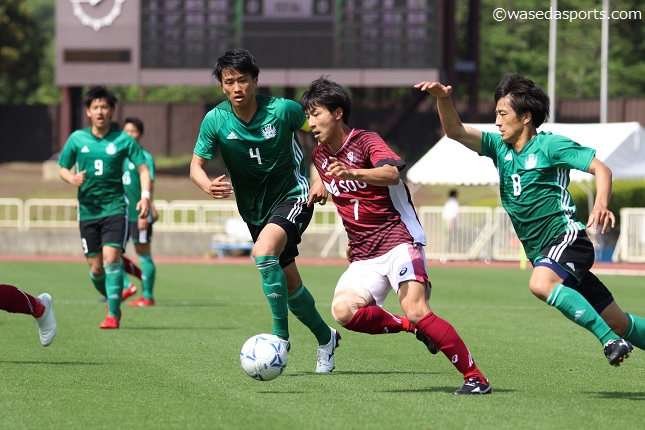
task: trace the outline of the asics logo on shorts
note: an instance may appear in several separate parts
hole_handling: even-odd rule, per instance
[[[404,268],[399,272],[399,276],[403,276],[407,273],[408,269],[406,266],[405,268]]]

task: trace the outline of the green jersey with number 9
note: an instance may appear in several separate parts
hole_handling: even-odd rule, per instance
[[[265,95],[257,95],[258,109],[249,123],[245,123],[234,114],[230,101],[224,101],[207,113],[202,123],[194,151],[197,156],[206,159],[212,159],[219,148],[234,190],[238,209],[245,222],[256,225],[265,225],[275,206],[288,199],[299,199],[306,204],[309,192],[309,185],[303,160],[303,150],[296,134],[297,129],[309,131],[305,115],[300,105],[294,101]]]
[[[78,190],[77,196],[79,205],[78,210],[79,221],[83,221],[107,217],[113,215],[126,214],[126,202],[122,180],[124,161],[129,158],[136,167],[145,162],[142,150],[138,143],[126,133],[118,129],[112,129],[104,138],[98,138],[92,134],[90,126],[76,131],[71,134],[61,152],[58,163],[62,167],[69,169],[76,166],[77,172],[85,171],[85,180]]]
[[[541,132],[525,145],[519,153],[504,142],[499,134],[482,132],[482,155],[490,157],[498,169],[500,185],[500,197],[503,205],[511,220],[528,258],[532,261],[538,256],[541,250],[550,245],[563,233],[570,230],[584,230],[586,225],[576,220],[576,208],[571,196],[567,190],[570,180],[569,173],[571,169],[587,171],[595,155],[595,149],[582,146],[568,138],[548,132]]]

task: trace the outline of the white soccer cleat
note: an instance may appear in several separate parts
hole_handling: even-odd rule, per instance
[[[52,300],[50,294],[44,293],[38,296],[38,298],[45,307],[45,310],[42,316],[36,319],[39,329],[39,335],[41,344],[46,347],[52,343],[57,333],[57,324],[54,316]]]
[[[330,327],[331,335],[330,341],[325,345],[319,345],[317,352],[317,360],[316,373],[328,373],[333,371],[335,367],[334,353],[339,344],[341,337],[340,333],[336,330]]]

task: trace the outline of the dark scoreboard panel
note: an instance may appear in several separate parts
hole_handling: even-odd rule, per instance
[[[440,56],[440,31],[441,21],[440,0],[141,0],[141,69],[193,69],[212,68],[217,57],[229,48],[242,47],[251,50],[263,69],[438,69]]]

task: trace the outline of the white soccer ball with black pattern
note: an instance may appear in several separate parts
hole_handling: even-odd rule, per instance
[[[275,379],[283,372],[287,365],[288,361],[288,351],[284,344],[277,336],[270,334],[259,334],[252,337],[246,341],[241,350],[240,355],[241,366],[248,375],[255,379],[262,381],[267,381]]]

